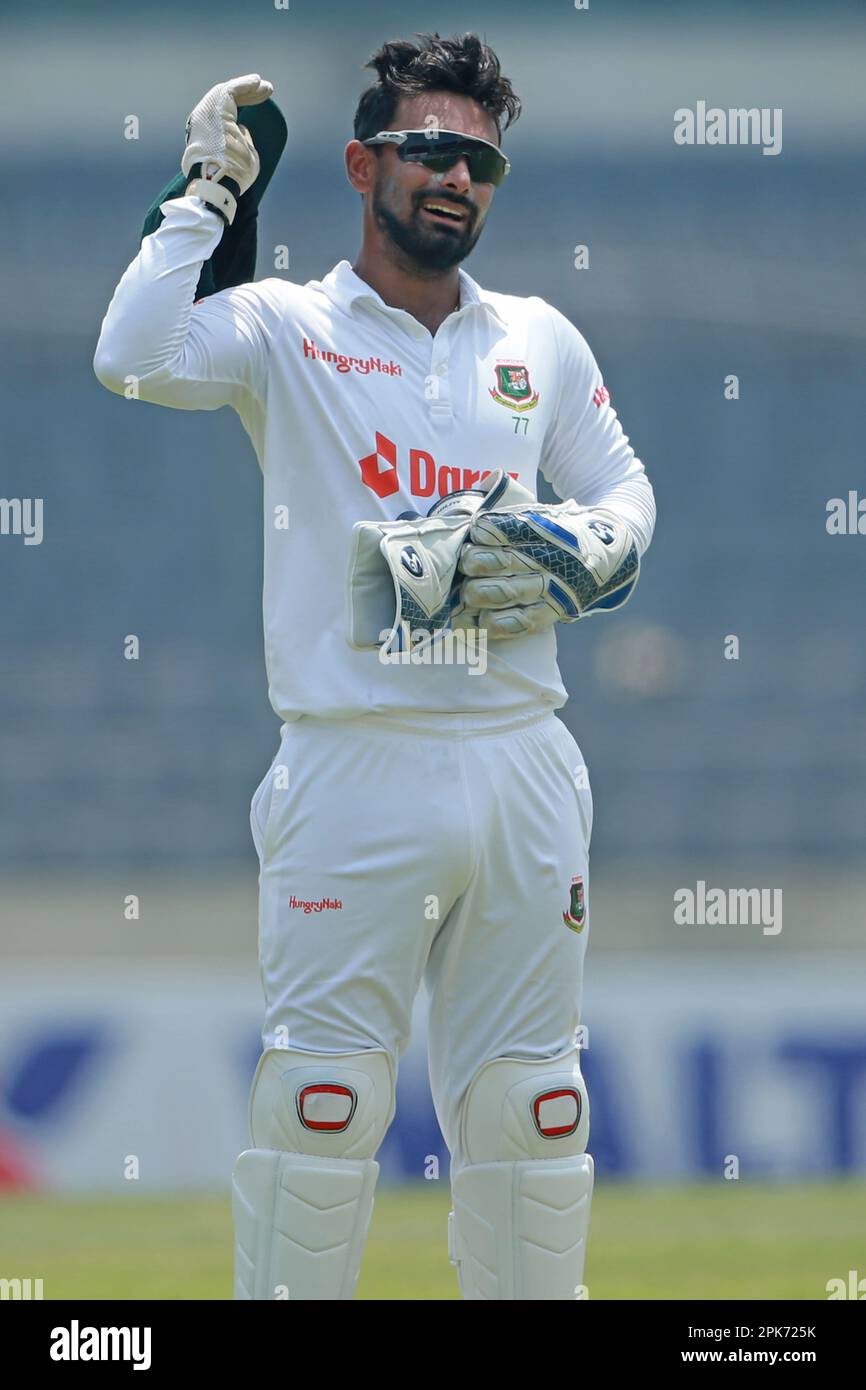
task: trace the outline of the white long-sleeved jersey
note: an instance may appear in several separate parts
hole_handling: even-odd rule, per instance
[[[391,307],[342,260],[323,280],[300,285],[273,278],[227,290],[192,304],[200,270],[219,242],[223,223],[199,199],[185,197],[162,204],[164,219],[122,277],[104,319],[94,361],[98,379],[121,394],[133,378],[141,400],[183,409],[234,407],[253,443],[264,478],[264,630],[271,704],[286,723],[307,714],[338,718],[369,712],[397,717],[426,712],[490,714],[495,720],[565,704],[553,631],[489,643],[483,678],[465,665],[387,665],[375,653],[354,651],[347,642],[346,572],[353,524],[360,520],[391,520],[408,510],[424,513],[437,498],[502,467],[535,494],[539,469],[559,497],[613,510],[630,528],[641,553],[649,545],[656,516],[652,488],[618,421],[594,357],[583,337],[561,313],[541,299],[486,292],[460,270],[460,306],[433,335],[405,310]]]

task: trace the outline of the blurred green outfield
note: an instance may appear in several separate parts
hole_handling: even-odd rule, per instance
[[[586,1277],[591,1299],[826,1299],[826,1281],[856,1269],[866,1277],[866,1184],[854,1180],[791,1185],[748,1184],[742,1181],[660,1188],[607,1184],[596,1190]],[[87,1198],[6,1195],[0,1201],[0,1277],[43,1278],[45,1299],[228,1299],[231,1294],[231,1225],[228,1199],[181,1195],[169,1199]],[[459,1298],[456,1274],[447,1259],[446,1224],[450,1198],[446,1182],[383,1190],[378,1194],[357,1295],[366,1300],[437,1300]]]

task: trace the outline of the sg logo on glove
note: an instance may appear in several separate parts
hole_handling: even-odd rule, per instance
[[[401,563],[406,570],[415,578],[420,578],[424,573],[423,561],[413,545],[407,545],[401,552]]]
[[[597,521],[592,521],[588,523],[588,529],[592,530],[598,537],[603,544],[608,545],[612,544],[615,538],[615,533],[612,527],[608,523]]]

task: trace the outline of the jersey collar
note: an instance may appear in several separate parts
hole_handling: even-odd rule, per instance
[[[347,312],[351,312],[356,302],[367,301],[386,313],[416,323],[413,317],[406,311],[388,305],[374,289],[354,272],[349,261],[343,259],[319,283],[322,290],[337,306]],[[462,269],[462,268],[457,271],[460,290],[460,311],[468,307],[477,306],[489,314],[505,327],[505,321],[485,291]]]

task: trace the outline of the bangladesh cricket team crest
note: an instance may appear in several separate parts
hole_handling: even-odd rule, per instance
[[[521,412],[527,411],[538,405],[539,393],[533,390],[530,382],[528,368],[523,363],[505,362],[495,365],[496,386],[488,389],[494,401],[514,411]]]
[[[569,904],[568,908],[563,914],[563,921],[566,926],[577,933],[581,932],[585,924],[586,910],[583,876],[575,876],[571,881]]]

